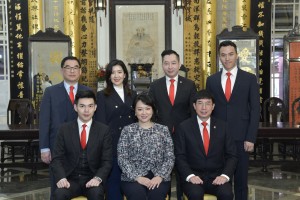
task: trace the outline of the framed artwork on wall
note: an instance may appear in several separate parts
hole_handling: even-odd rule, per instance
[[[40,31],[33,35],[29,39],[29,62],[30,70],[29,74],[30,86],[30,97],[32,101],[34,106],[38,106],[43,95],[45,88],[54,84],[60,83],[63,79],[60,70],[61,60],[65,57],[71,54],[71,38],[60,31],[54,32],[54,28],[47,28],[45,32]]]
[[[152,79],[156,79],[164,75],[161,66],[161,52],[166,49],[171,47],[171,24],[170,20],[171,12],[170,3],[166,1],[149,0],[147,1],[143,0],[139,1],[135,0],[130,1],[121,0],[111,1],[110,24],[110,59],[119,59],[124,61],[124,62],[130,72],[130,64],[152,64]]]

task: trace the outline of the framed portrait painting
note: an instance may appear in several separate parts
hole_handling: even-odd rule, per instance
[[[111,17],[112,23],[110,23],[110,28],[111,36],[110,42],[111,46],[110,57],[112,59],[116,58],[124,61],[130,71],[129,64],[145,64],[147,63],[152,64],[152,79],[156,79],[164,75],[161,66],[161,52],[167,48],[171,48],[170,25],[170,5],[167,6],[167,1],[124,1],[120,0],[114,2],[111,9],[112,10]]]

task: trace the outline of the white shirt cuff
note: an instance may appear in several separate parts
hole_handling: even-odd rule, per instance
[[[50,152],[50,149],[48,148],[44,148],[40,150],[42,152],[40,153]]]
[[[194,176],[196,175],[192,174],[190,175],[186,178],[187,183],[188,181],[189,183],[189,179]]]
[[[227,175],[223,174],[221,174],[221,176],[225,177],[227,180],[228,182],[230,179]]]

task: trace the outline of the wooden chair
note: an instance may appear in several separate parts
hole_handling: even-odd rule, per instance
[[[269,122],[275,124],[278,122],[285,122],[286,120],[286,108],[284,102],[279,98],[275,97],[271,97],[271,98],[265,100],[264,105],[264,122]],[[279,152],[281,153],[285,160],[286,153],[286,151],[287,145],[286,147],[286,142],[283,141],[278,143]],[[269,156],[271,160],[273,157],[273,142],[268,139],[267,138],[268,142],[264,141],[265,144],[267,144],[267,149],[265,149],[269,152],[270,156]]]
[[[263,121],[276,124],[276,123],[281,121],[282,122],[286,121],[286,114],[285,116],[286,109],[284,103],[280,98],[275,97],[271,97],[267,99],[266,99],[263,104]],[[264,158],[262,159],[267,159],[267,157],[272,160],[273,158],[273,147],[274,141],[268,138],[257,139],[254,149],[254,152],[252,153],[254,160],[255,160],[257,156],[260,156]],[[285,143],[280,144],[280,146],[282,151],[282,155],[285,156],[285,153],[283,153],[286,148]]]
[[[22,124],[32,124],[33,122],[33,109],[31,101],[28,99],[11,99],[9,102],[7,110],[7,125]],[[10,159],[13,163],[17,159],[24,159],[25,162],[29,161],[28,160],[30,141],[28,140],[8,140],[6,141],[2,141],[1,144],[1,161],[2,163],[6,160]],[[18,148],[20,151],[18,154],[16,151]],[[10,155],[5,157],[5,153],[6,154]],[[19,154],[18,156],[16,155]]]

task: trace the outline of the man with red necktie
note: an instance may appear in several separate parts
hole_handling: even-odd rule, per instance
[[[74,108],[78,115],[77,120],[65,123],[60,127],[55,143],[52,161],[50,165],[52,170],[57,188],[54,193],[55,200],[71,199],[78,196],[85,196],[90,200],[104,200],[104,184],[111,169],[112,165],[112,140],[111,135],[109,132],[109,127],[99,122],[94,121],[92,118],[97,107],[95,94],[92,91],[88,90],[86,91],[78,91],[75,97]]]
[[[181,65],[180,58],[177,52],[173,50],[165,50],[161,53],[162,61],[162,66],[165,76],[155,81],[150,85],[149,94],[153,97],[158,113],[158,120],[157,122],[168,127],[172,137],[176,134],[176,130],[178,125],[183,121],[191,117],[194,111],[192,104],[192,99],[196,91],[196,87],[193,81],[179,75],[179,70]],[[180,200],[182,199],[182,193],[179,186],[179,180],[177,180],[177,199]]]
[[[234,173],[237,160],[236,149],[231,135],[226,126],[226,123],[210,116],[215,106],[213,97],[207,90],[201,90],[194,96],[193,106],[197,114],[186,120],[180,124],[176,132],[174,145],[175,147],[175,157],[176,167],[179,173],[183,191],[188,198],[189,199],[203,199],[205,193],[211,194],[217,196],[218,199],[227,200],[233,200],[233,196],[231,179]]]
[[[176,127],[183,121],[191,116],[194,111],[192,105],[192,99],[196,91],[195,83],[193,81],[179,75],[179,71],[181,64],[179,56],[174,50],[166,50],[161,53],[162,61],[162,66],[165,76],[153,82],[150,86],[149,93],[154,99],[158,112],[158,123],[168,126],[171,133],[176,133]]]
[[[46,88],[44,92],[40,107],[39,120],[39,145],[41,153],[41,159],[45,164],[50,164],[52,157],[52,151],[57,132],[59,127],[62,123],[71,121],[77,118],[77,114],[74,109],[73,105],[74,97],[78,91],[83,90],[91,90],[87,87],[78,83],[81,73],[81,65],[79,59],[72,56],[68,56],[63,58],[61,62],[61,66],[60,70],[63,77],[64,81],[62,82]],[[51,199],[53,199],[52,194],[56,186],[55,185],[51,171],[50,170],[51,192]]]
[[[215,108],[212,115],[217,118],[226,122],[229,128],[236,145],[238,156],[238,162],[234,176],[234,187],[235,199],[240,200],[248,200],[248,176],[249,152],[253,151],[259,123],[260,113],[260,105],[259,88],[256,76],[242,70],[237,67],[237,63],[238,57],[236,44],[231,41],[224,41],[219,44],[219,50],[218,48],[220,60],[223,66],[223,70],[214,74],[207,78],[206,89],[211,92],[215,99]]]

